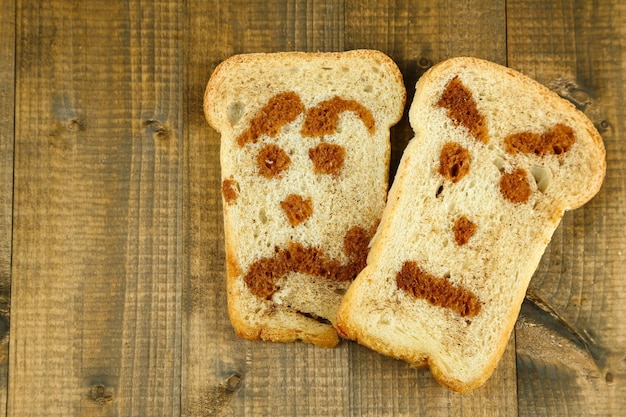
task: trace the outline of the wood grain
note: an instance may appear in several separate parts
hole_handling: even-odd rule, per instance
[[[625,282],[626,132],[626,4],[620,1],[460,0],[383,0],[170,1],[114,0],[87,2],[0,1],[0,413],[10,416],[166,416],[304,415],[535,416],[622,415],[626,407],[626,316]],[[417,370],[347,341],[335,349],[321,349],[310,345],[251,342],[236,338],[227,318],[218,136],[203,119],[202,102],[205,85],[217,63],[236,53],[294,50],[324,51],[374,47],[391,55],[403,72],[410,104],[417,79],[433,64],[451,56],[471,55],[506,64],[539,80],[576,104],[600,128],[607,151],[607,176],[601,192],[587,205],[566,215],[536,272],[514,334],[497,369],[484,387],[462,396],[439,386],[426,369]],[[412,133],[406,115],[392,131],[393,171]]]
[[[239,340],[234,334],[226,313],[225,277],[219,158],[219,135],[209,127],[202,113],[202,100],[205,86],[212,71],[218,63],[235,53],[286,50],[336,50],[342,47],[343,8],[340,2],[250,2],[189,2],[190,22],[185,59],[186,144],[187,190],[189,212],[185,217],[186,240],[188,244],[188,275],[190,280],[186,299],[190,308],[186,332],[188,351],[184,367],[187,373],[183,383],[185,395],[184,408],[189,416],[212,415],[344,415],[349,410],[347,348],[328,350],[302,344],[276,344]],[[209,23],[202,17],[210,13],[215,16],[215,20]],[[249,22],[246,28],[240,26],[243,22]]]
[[[176,415],[180,409],[180,391],[182,324],[182,286],[180,262],[182,254],[182,149],[181,12],[175,3],[49,1],[19,3],[17,13],[17,50],[14,233],[12,277],[12,323],[10,349],[9,416],[49,416]]]
[[[382,2],[373,0],[346,5],[346,49],[373,48],[386,52],[397,62],[404,76],[407,90],[407,112],[413,96],[417,80],[422,73],[433,64],[451,57],[469,55],[505,64],[506,58],[505,6],[503,2],[474,1],[442,3],[430,7],[408,2]],[[512,337],[500,364],[486,385],[466,395],[458,395],[439,385],[428,370],[414,370],[402,362],[391,360],[357,346],[350,345],[351,382],[350,397],[354,399],[351,405],[356,415],[422,415],[427,416],[458,415],[510,415],[516,411],[516,378],[515,343]],[[403,119],[392,131],[392,173],[396,167],[406,143],[414,136],[405,112]]]
[[[408,123],[408,110],[413,98],[416,82],[423,73],[434,64],[450,57],[469,55],[503,64],[506,64],[506,35],[505,2],[473,1],[447,1],[434,4],[430,2],[395,1],[381,1],[371,0],[362,2],[351,2],[346,5],[346,20],[345,49],[370,48],[386,52],[398,65],[403,75],[407,92],[407,104],[403,118],[392,130],[392,141],[391,182],[405,146],[413,136],[413,132]]]
[[[219,169],[219,135],[208,127],[201,113],[203,91],[212,70],[222,60],[234,53],[297,49],[301,50],[374,48],[384,51],[397,61],[406,78],[408,88],[412,91],[419,75],[433,63],[453,55],[470,53],[501,62],[506,58],[504,4],[473,2],[463,7],[421,8],[407,3],[387,4],[372,1],[346,4],[312,4],[296,5],[290,2],[271,3],[266,6],[276,11],[277,21],[267,22],[260,17],[265,11],[256,4],[190,4],[189,52],[200,50],[207,45],[215,45],[206,54],[191,52],[185,55],[186,87],[187,166],[189,215],[185,217],[189,246],[189,319],[186,331],[188,352],[184,367],[188,373],[185,379],[186,408],[190,415],[216,414],[225,415],[365,415],[410,414],[418,410],[424,415],[458,415],[464,412],[492,415],[509,415],[516,410],[515,350],[512,338],[500,366],[487,386],[467,396],[457,395],[440,386],[426,370],[416,370],[401,362],[386,358],[352,343],[343,343],[335,350],[323,350],[304,344],[279,345],[238,340],[234,335],[226,314],[223,237]],[[412,135],[406,117],[392,132],[395,150],[399,153]],[[489,17],[487,26],[471,19],[468,26],[455,27],[467,12]],[[235,13],[251,22],[249,28],[243,30],[232,21]],[[217,17],[215,30],[199,17],[211,11]],[[439,32],[452,34],[444,43]]]
[[[607,153],[607,173],[603,187],[599,194],[585,206],[567,214],[557,230],[529,287],[529,298],[555,318],[557,322],[582,344],[565,363],[555,360],[567,354],[560,345],[543,345],[541,350],[531,343],[519,344],[518,372],[520,415],[552,415],[551,410],[559,410],[559,415],[618,415],[626,409],[626,322],[622,319],[626,313],[626,285],[624,281],[626,244],[623,221],[626,211],[626,185],[624,181],[624,163],[626,123],[626,103],[623,92],[626,64],[626,4],[616,1],[601,3],[557,1],[547,4],[535,1],[509,1],[507,10],[508,28],[508,65],[522,71],[550,87],[574,103],[589,116],[602,134]],[[531,326],[518,326],[518,339],[523,340],[535,333]],[[552,377],[537,379],[537,372],[553,372],[560,379],[557,385]],[[574,406],[573,397],[589,404],[588,408]]]
[[[0,3],[0,169],[0,415],[6,415],[8,368],[10,309],[11,275],[12,223],[13,201],[13,167],[14,145],[14,105],[15,95],[14,91],[15,73],[14,59],[15,47],[15,1],[5,1]]]

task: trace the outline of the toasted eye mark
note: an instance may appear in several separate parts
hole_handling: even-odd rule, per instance
[[[549,154],[558,155],[568,152],[575,141],[573,130],[569,127],[563,124],[557,124],[547,132],[540,134],[529,132],[523,132],[510,135],[505,138],[505,149],[509,154],[516,155],[517,153],[532,154],[542,157]]]
[[[445,308],[450,309],[458,314],[462,317],[472,317],[477,315],[481,309],[481,305],[478,298],[474,293],[463,286],[456,286],[445,278],[438,278],[422,270],[415,261],[406,261],[403,265],[396,277],[398,288],[419,299],[424,299],[433,305]]]
[[[437,104],[446,109],[448,117],[453,120],[456,125],[461,125],[468,129],[473,136],[480,141],[486,144],[489,140],[485,119],[479,112],[470,90],[465,87],[457,75],[448,82],[440,99]]]
[[[336,131],[339,118],[339,114],[345,111],[353,111],[363,122],[371,135],[375,132],[375,122],[374,118],[369,110],[356,101],[352,100],[346,100],[336,96],[333,99],[321,102],[316,107],[310,108],[307,112],[306,117],[301,132],[303,136],[316,137],[332,134]]]
[[[270,137],[276,136],[284,125],[293,122],[305,109],[298,95],[293,92],[284,92],[276,95],[269,100],[266,106],[259,110],[251,121],[249,128],[240,135],[237,139],[237,144],[242,147],[249,143],[256,143],[259,137],[264,134]]]
[[[472,222],[465,216],[462,216],[456,220],[453,227],[453,230],[455,241],[458,246],[462,246],[466,244],[475,233],[477,228],[476,224]]]
[[[238,188],[238,183],[232,179],[224,179],[222,183],[222,194],[225,202],[230,205],[235,203],[238,196],[236,189]]]
[[[500,183],[500,190],[503,196],[512,203],[523,203],[527,202],[532,192],[528,180],[528,175],[526,171],[520,167],[509,173],[504,173],[501,178]]]
[[[345,149],[340,145],[325,143],[321,143],[313,148],[309,149],[309,156],[313,163],[315,173],[327,174],[331,174],[335,175],[339,173],[344,163],[345,157]]]
[[[283,171],[287,169],[291,161],[287,153],[283,149],[276,145],[270,144],[261,149],[257,157],[257,164],[260,175],[266,178],[271,178],[279,176]]]
[[[290,194],[285,200],[280,203],[281,208],[286,214],[290,224],[295,227],[311,216],[313,209],[312,201],[310,197],[305,200],[301,196],[294,194]]]
[[[455,183],[461,179],[469,172],[470,166],[470,155],[468,150],[457,143],[451,142],[446,142],[443,147],[440,154],[440,161],[439,172],[441,175]]]

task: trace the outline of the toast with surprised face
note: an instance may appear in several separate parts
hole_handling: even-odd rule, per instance
[[[590,121],[571,104],[524,75],[496,64],[472,58],[455,58],[438,64],[425,73],[418,82],[409,117],[415,136],[404,151],[377,234],[373,240],[366,267],[352,284],[339,309],[337,323],[344,335],[387,355],[402,359],[418,366],[428,365],[438,381],[458,391],[465,391],[480,386],[489,377],[503,353],[519,311],[529,282],[552,235],[565,211],[579,207],[592,198],[601,187],[605,171],[605,150],[600,136]]]
[[[382,215],[386,198],[390,153],[389,130],[402,116],[405,99],[403,80],[397,66],[385,55],[376,51],[361,50],[341,53],[286,53],[237,55],[226,60],[216,68],[207,86],[203,107],[207,120],[221,135],[220,155],[226,248],[228,311],[235,331],[240,337],[280,342],[300,340],[327,347],[335,346],[339,340],[333,325],[340,300],[352,281],[365,265],[369,242]]]

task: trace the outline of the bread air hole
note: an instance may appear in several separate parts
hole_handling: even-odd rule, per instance
[[[550,184],[552,175],[550,170],[541,166],[531,166],[530,171],[534,178],[537,185],[538,190],[543,193],[547,189]]]
[[[378,323],[377,324],[381,326],[389,326],[391,324],[389,320],[387,318],[381,317],[378,321]]]
[[[268,218],[267,216],[264,208],[261,208],[259,212],[259,220],[260,220],[262,224],[266,224],[268,222]]]
[[[245,109],[245,105],[240,102],[233,102],[228,106],[227,113],[227,117],[231,125],[233,126],[237,124],[241,118],[243,114]]]

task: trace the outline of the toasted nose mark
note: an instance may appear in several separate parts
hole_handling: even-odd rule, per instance
[[[335,144],[331,144],[323,142],[313,148],[309,149],[309,156],[313,163],[315,173],[337,175],[343,166],[345,158],[345,149],[341,146]]]
[[[279,204],[287,216],[289,223],[294,227],[303,222],[311,216],[313,212],[313,207],[311,197],[305,199],[300,195],[292,194]]]

